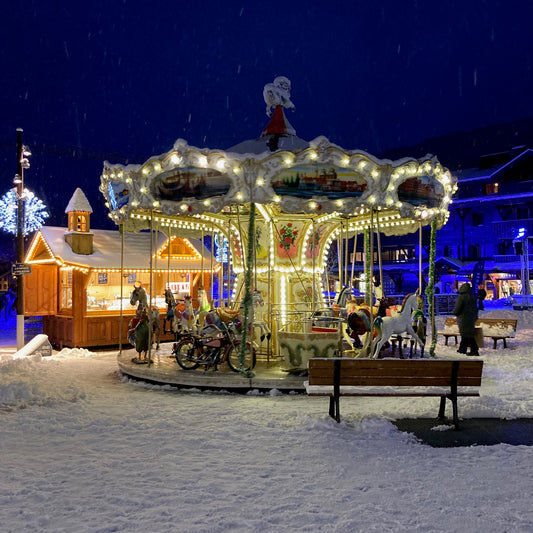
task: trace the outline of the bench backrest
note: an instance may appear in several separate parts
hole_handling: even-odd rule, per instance
[[[455,371],[457,373],[457,386],[481,386],[483,360],[438,360],[418,359],[412,360],[389,359],[379,360],[373,359],[327,358],[312,358],[308,360],[309,378],[309,386],[335,385],[335,365],[339,374],[339,385],[344,386],[451,386]]]
[[[481,318],[477,320],[477,325],[481,325],[485,324],[490,327],[499,327],[506,328],[510,326],[516,331],[517,325],[517,319],[490,318]]]
[[[480,318],[476,321],[476,325],[481,326],[484,324],[490,327],[500,327],[505,328],[511,326],[516,332],[517,324],[517,319],[495,318]],[[445,327],[457,326],[457,317],[446,317],[445,322]]]

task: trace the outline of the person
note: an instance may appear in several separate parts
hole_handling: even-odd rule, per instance
[[[1,297],[0,308],[4,310],[4,317],[6,321],[8,320],[13,308],[16,297],[11,288],[8,288],[8,291],[4,293]]]
[[[507,281],[504,280],[501,285],[502,290],[503,298],[508,298],[509,294],[509,286],[507,282]]]
[[[481,283],[478,287],[478,309],[480,310],[484,310],[484,301],[487,296],[487,293],[482,284]]]
[[[457,316],[457,320],[461,337],[458,353],[465,354],[471,356],[479,356],[479,351],[475,336],[475,326],[478,315],[477,298],[472,293],[470,283],[465,283],[459,288],[459,293],[453,314]],[[468,348],[470,348],[470,352],[466,353]]]

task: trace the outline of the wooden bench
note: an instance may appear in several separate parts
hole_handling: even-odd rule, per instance
[[[504,348],[508,347],[505,339],[514,337],[517,326],[517,319],[495,318],[479,318],[476,322],[476,326],[482,327],[484,337],[488,337],[493,339],[493,348],[497,348],[497,341],[502,339]],[[459,334],[456,317],[446,317],[444,329],[436,333],[445,337],[445,345],[448,345],[448,337],[454,337],[456,345]]]
[[[309,378],[306,387],[309,396],[330,396],[329,415],[340,423],[339,396],[440,397],[438,419],[445,419],[446,398],[452,402],[453,410],[453,420],[455,429],[459,429],[457,402],[457,397],[478,396],[481,383],[483,360],[478,360],[392,359],[311,358],[308,362]]]

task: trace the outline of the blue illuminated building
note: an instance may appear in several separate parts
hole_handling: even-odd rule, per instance
[[[492,300],[523,292],[522,285],[524,259],[523,252],[529,246],[521,246],[533,233],[533,150],[522,145],[505,152],[489,154],[481,157],[477,168],[466,169],[452,172],[458,179],[458,189],[450,206],[449,220],[437,234],[436,263],[437,292],[454,293],[462,282],[471,280],[476,264],[483,263],[483,284]],[[385,282],[393,283],[388,288],[389,294],[409,291],[418,272],[418,234],[413,234],[403,241],[384,239],[382,243],[383,266]],[[422,257],[425,273],[427,273],[429,242],[429,231],[424,230],[422,237]],[[406,280],[409,287],[397,286]],[[521,228],[524,234],[518,235]],[[531,262],[530,254],[526,259]]]

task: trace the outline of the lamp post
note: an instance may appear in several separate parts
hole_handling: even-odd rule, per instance
[[[24,261],[24,223],[25,209],[24,186],[24,180],[23,173],[25,168],[29,168],[29,163],[26,157],[29,153],[22,143],[22,128],[17,128],[17,173],[14,180],[17,191],[17,231],[16,235],[17,241],[17,263],[22,264]],[[17,298],[16,302],[17,322],[17,350],[20,350],[24,345],[24,275],[19,273],[17,276]]]

